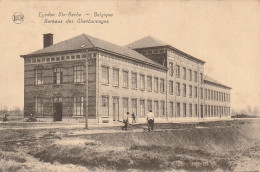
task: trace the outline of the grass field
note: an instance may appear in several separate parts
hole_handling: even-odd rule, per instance
[[[83,131],[83,129],[25,129],[21,130],[8,128],[8,124],[0,124],[1,131],[0,134],[0,171],[99,171],[103,170],[116,171],[162,171],[166,170],[197,171],[254,171],[260,169],[260,135],[259,131],[260,127],[260,120],[239,120],[235,121],[221,121],[204,123],[180,124],[156,124],[156,130],[152,132],[136,132],[135,129],[145,126],[130,126],[130,132],[119,132],[120,127],[102,127],[98,130],[111,130],[111,133],[106,133],[79,135],[67,135],[64,133]],[[15,142],[3,142],[3,141],[20,139],[20,141]],[[31,140],[25,138],[35,138],[35,135],[41,139]],[[16,126],[12,123],[9,127]],[[17,124],[18,127],[24,124]],[[26,127],[31,124],[26,123]],[[36,125],[32,123],[32,126]],[[55,133],[54,135],[49,133]]]

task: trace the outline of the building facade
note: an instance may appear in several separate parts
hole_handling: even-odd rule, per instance
[[[230,116],[230,92],[231,88],[216,81],[204,74],[204,66],[205,62],[187,54],[171,46],[151,37],[146,37],[130,44],[124,47],[116,45],[88,35],[83,34],[62,42],[53,45],[53,34],[44,34],[44,48],[29,54],[20,56],[24,59],[24,113],[25,117],[34,114],[43,120],[66,121],[75,121],[84,122],[86,116],[90,123],[103,123],[117,121],[121,121],[122,115],[127,112],[134,113],[138,122],[145,122],[147,112],[151,109],[154,113],[157,121],[168,122],[172,122],[178,118],[218,118]]]

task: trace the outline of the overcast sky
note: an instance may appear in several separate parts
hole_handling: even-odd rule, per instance
[[[54,44],[81,34],[85,33],[119,45],[125,45],[146,36],[150,35],[202,60],[206,61],[205,68],[205,73],[220,82],[233,88],[231,92],[231,104],[232,108],[243,108],[250,105],[255,106],[260,106],[260,11],[260,1],[209,1],[205,0],[201,1],[154,1],[150,2],[141,0],[135,1],[111,1],[107,2],[103,1],[94,2],[90,1],[82,1],[78,2],[66,1],[12,1],[0,0],[0,9],[1,23],[0,31],[1,35],[0,44],[1,55],[0,60],[0,108],[4,106],[18,106],[22,107],[24,102],[23,93],[24,88],[23,83],[24,72],[23,59],[18,56],[26,54],[42,48],[42,34],[47,33],[54,33]],[[46,24],[43,23],[43,18],[38,17],[40,12],[46,13],[69,12],[78,12],[83,14],[87,13],[92,17],[94,12],[111,13],[113,14],[109,24]],[[22,12],[25,18],[23,23],[19,24],[15,24],[12,20],[12,15],[16,12]]]

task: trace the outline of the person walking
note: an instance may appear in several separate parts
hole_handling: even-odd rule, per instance
[[[5,111],[3,117],[3,122],[6,122],[7,120],[7,116],[8,116]]]
[[[124,127],[123,125],[122,130],[128,131],[127,130],[128,124],[128,120],[129,112],[128,112],[123,115],[123,119]]]
[[[134,113],[132,113],[132,123],[136,123],[136,117]]]
[[[147,117],[148,129],[149,131],[154,130],[154,115],[152,111],[153,110],[149,110],[148,115],[147,113]]]

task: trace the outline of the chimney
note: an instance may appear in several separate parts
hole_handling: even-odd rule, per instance
[[[49,33],[45,34],[43,34],[43,48],[49,47],[49,46],[53,45],[53,34]]]

